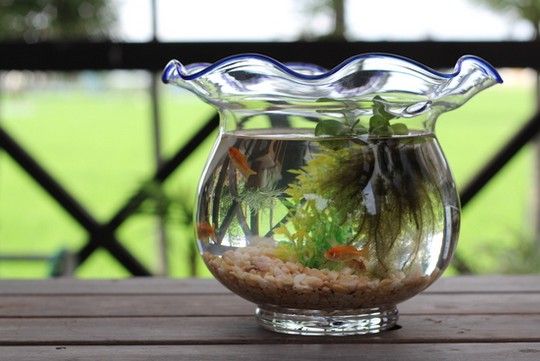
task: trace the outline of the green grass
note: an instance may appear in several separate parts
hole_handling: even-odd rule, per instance
[[[106,219],[153,172],[149,97],[145,92],[129,91],[66,91],[62,92],[31,92],[4,95],[0,103],[0,117],[2,124],[100,220]],[[464,211],[459,251],[478,273],[498,272],[498,263],[489,250],[511,247],[521,238],[530,236],[532,187],[532,150],[526,147]],[[463,185],[474,173],[529,116],[533,108],[532,89],[497,87],[480,94],[464,107],[442,116],[437,127],[437,133],[459,185]],[[33,252],[50,254],[62,248],[77,249],[85,242],[85,232],[72,220],[4,154],[0,153],[0,253],[18,253]],[[208,106],[190,97],[181,96],[163,87],[162,108],[165,153],[170,155],[198,129],[212,111]],[[119,229],[119,236],[124,244],[151,269],[155,268],[154,223],[150,216],[137,215]],[[194,199],[197,179],[213,140],[209,139],[185,163],[166,184],[171,192],[183,194],[186,199]],[[119,277],[128,275],[105,251],[98,251],[76,272],[79,277]],[[193,231],[171,225],[171,246],[169,255],[173,276],[184,276],[188,273],[186,261],[186,236]],[[0,277],[45,277],[46,265],[38,263],[14,263],[0,262]],[[204,267],[200,265],[200,274],[209,275]]]
[[[500,272],[499,260],[494,257],[492,251],[515,247],[515,243],[529,239],[532,235],[532,221],[531,217],[533,189],[533,149],[529,144],[477,195],[463,211],[460,237],[458,245],[458,250],[477,273]],[[480,94],[463,107],[440,118],[437,129],[437,133],[459,187],[462,188],[485,163],[534,112],[534,98],[532,90],[521,88],[506,88],[503,86],[490,89]]]

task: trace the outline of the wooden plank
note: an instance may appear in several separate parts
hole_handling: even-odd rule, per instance
[[[513,342],[540,342],[540,315],[482,315],[416,316],[404,315],[399,322],[402,328],[379,335],[357,337],[312,337],[284,335],[264,330],[257,325],[253,317],[199,317],[127,318],[39,318],[35,319],[15,318],[3,318],[0,323],[0,346],[31,345],[169,345],[196,344],[266,344],[289,343],[305,344],[312,343],[460,343],[483,342],[490,343]]]
[[[339,355],[339,360],[345,361],[372,360],[402,361],[417,360],[431,361],[464,360],[516,361],[540,359],[540,343],[503,343],[499,344],[469,343],[467,344],[338,344],[307,344],[291,345],[285,344],[278,347],[274,345],[215,345],[195,346],[191,345],[179,346],[48,346],[16,347],[12,346],[0,347],[0,354],[3,360],[25,360],[29,361],[68,360],[88,361],[101,360],[128,361],[151,360],[155,361],[170,360],[192,360],[203,361],[226,360],[249,361],[257,360],[280,361],[291,359],[294,354],[294,360],[326,361]]]
[[[0,297],[0,317],[97,317],[186,316],[213,316],[250,315],[254,313],[255,305],[233,294],[194,294],[192,295],[117,295],[51,296],[8,296]],[[514,294],[421,294],[399,305],[400,314],[540,314],[540,293]]]
[[[57,279],[35,280],[0,280],[0,295],[45,295],[49,294],[60,295],[111,294],[175,294],[198,293],[204,294],[213,293],[218,293],[227,294],[232,293],[214,279],[201,279],[191,278],[183,279],[149,278],[141,277],[139,278],[134,278],[114,280],[93,280],[62,278]]]
[[[486,292],[490,293],[499,292],[503,293],[510,292],[540,292],[540,275],[494,275],[484,276],[472,275],[470,276],[448,277],[442,277],[425,291],[427,293],[481,293]]]
[[[89,280],[67,279],[31,280],[0,280],[0,295],[65,294],[175,294],[198,293],[204,294],[209,293],[231,293],[214,279],[176,279],[154,278],[132,278],[119,280]],[[499,292],[503,293],[510,292],[540,292],[540,275],[529,275],[525,276],[466,276],[441,278],[423,293],[488,293]]]
[[[254,313],[255,305],[233,294],[203,295],[122,295],[118,296],[104,295],[62,296],[12,296],[0,297],[0,317],[129,317],[152,316],[216,316],[239,315],[250,315]]]

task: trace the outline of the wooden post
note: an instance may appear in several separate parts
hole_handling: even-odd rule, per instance
[[[345,8],[345,0],[332,0],[332,4],[334,15],[334,27],[333,32],[331,35],[331,39],[336,39],[345,40],[346,29]]]
[[[152,124],[153,150],[156,169],[158,169],[163,163],[161,131],[161,122],[159,110],[159,96],[158,91],[159,75],[153,72],[149,72],[150,78],[150,89]],[[156,230],[156,243],[158,251],[157,258],[158,258],[156,274],[163,276],[168,275],[169,267],[167,252],[168,248],[168,241],[166,229],[166,225],[164,205],[157,199]],[[151,0],[152,34],[152,41],[157,43],[157,4],[156,0]]]
[[[533,199],[532,212],[534,232],[533,236],[537,247],[540,248],[540,136],[536,136],[533,142],[534,155],[533,192]],[[535,96],[536,102],[535,101],[536,112],[540,111],[540,74],[535,71]]]
[[[533,220],[534,232],[533,236],[535,241],[536,248],[540,250],[540,135],[533,140],[534,156],[535,156],[534,163],[533,197]],[[540,112],[540,73],[535,70],[535,106],[536,112]],[[534,42],[540,42],[540,24],[537,23],[535,27]]]

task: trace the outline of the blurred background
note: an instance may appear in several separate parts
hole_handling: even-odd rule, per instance
[[[55,276],[109,278],[151,274],[177,277],[210,276],[194,249],[194,233],[191,222],[197,182],[216,133],[214,111],[192,95],[160,84],[158,69],[173,57],[187,63],[194,61],[214,61],[239,49],[262,52],[268,42],[324,42],[346,54],[377,50],[406,49],[408,55],[435,67],[456,62],[457,58],[443,58],[445,48],[476,53],[500,53],[500,59],[486,59],[499,65],[505,83],[480,94],[464,107],[441,117],[436,130],[460,189],[467,192],[457,256],[447,273],[531,273],[540,271],[539,180],[539,146],[532,139],[540,123],[535,117],[538,101],[537,50],[540,0],[373,1],[329,0],[218,1],[130,0],[0,0],[0,278],[41,278]],[[327,63],[332,56],[321,51],[290,55],[314,63]],[[530,55],[513,62],[512,49],[522,43],[531,48]],[[477,175],[500,150],[506,149],[484,175],[484,181]],[[201,58],[193,59],[189,49],[196,49]]]

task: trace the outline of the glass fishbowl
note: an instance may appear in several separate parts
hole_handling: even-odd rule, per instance
[[[216,108],[220,115],[219,134],[200,180],[195,219],[198,247],[208,268],[221,283],[238,295],[257,304],[256,318],[263,327],[277,332],[306,335],[345,335],[375,333],[395,327],[398,317],[397,304],[421,292],[438,278],[448,264],[455,248],[460,225],[460,204],[454,181],[434,132],[435,123],[440,114],[459,107],[479,91],[502,81],[495,68],[476,56],[462,56],[451,73],[438,72],[412,60],[397,55],[369,53],[352,57],[329,71],[313,64],[284,64],[264,55],[246,54],[231,56],[212,64],[200,63],[184,66],[174,59],[164,69],[163,81],[185,88]]]

